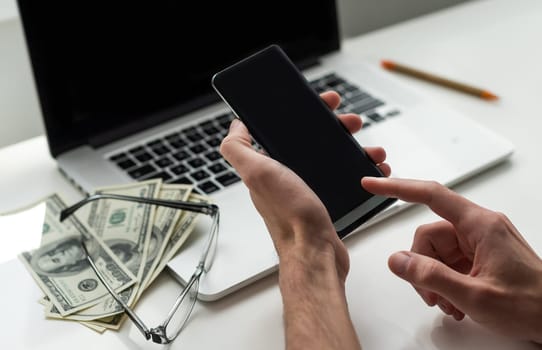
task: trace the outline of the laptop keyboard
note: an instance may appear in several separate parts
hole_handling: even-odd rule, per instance
[[[155,178],[160,178],[167,183],[194,184],[196,192],[209,195],[241,180],[236,172],[219,153],[219,148],[222,140],[228,132],[229,126],[234,116],[230,111],[210,118],[195,125],[171,132],[112,154],[108,158],[133,179],[139,181]],[[363,128],[369,127],[374,123],[378,123],[400,114],[397,109],[385,109],[385,102],[335,74],[329,74],[309,82],[317,93],[332,90],[337,91],[342,97],[341,105],[335,112],[340,113],[355,113],[361,115],[363,120]],[[254,144],[254,148],[258,148],[258,144]]]

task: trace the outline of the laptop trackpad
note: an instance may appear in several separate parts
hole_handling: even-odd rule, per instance
[[[200,300],[215,300],[275,270],[278,263],[278,257],[265,225],[259,214],[253,205],[247,187],[242,183],[238,183],[211,197],[220,208],[221,215],[218,242],[214,263],[209,273],[203,276],[200,285]],[[202,216],[198,221],[196,228],[175,258],[170,261],[168,265],[173,275],[183,283],[189,279],[201,257],[203,246],[207,237],[210,220]]]

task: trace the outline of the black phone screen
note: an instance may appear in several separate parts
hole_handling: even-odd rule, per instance
[[[347,218],[347,230],[341,226],[337,230],[345,233],[372,216],[391,203],[392,199],[377,197],[362,188],[360,181],[363,176],[383,176],[375,164],[369,158],[359,144],[346,129],[333,112],[310,86],[305,78],[279,47],[273,45],[216,74],[213,78],[213,86],[234,112],[245,124],[253,137],[266,151],[272,157],[291,169],[306,182],[322,201],[334,223],[346,217],[358,208],[365,206],[361,212]]]

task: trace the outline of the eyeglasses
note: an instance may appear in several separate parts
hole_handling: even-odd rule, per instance
[[[101,199],[108,199],[128,201],[167,207],[201,213],[210,216],[212,220],[209,236],[204,247],[202,254],[195,271],[173,305],[166,318],[159,326],[149,329],[135,313],[107,282],[97,267],[87,249],[85,241],[92,238],[84,238],[81,243],[83,250],[92,269],[111,295],[122,307],[129,318],[147,339],[160,344],[166,344],[174,341],[186,325],[194,306],[199,293],[199,283],[202,275],[210,270],[215,256],[219,227],[219,207],[214,204],[207,204],[167,200],[154,199],[104,193],[92,195],[61,211],[60,216],[61,222],[87,203]]]

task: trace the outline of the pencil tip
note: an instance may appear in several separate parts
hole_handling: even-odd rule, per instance
[[[394,69],[395,65],[395,63],[389,60],[381,60],[381,66],[386,69],[390,69],[388,70]]]
[[[488,91],[482,91],[481,96],[483,99],[490,100],[498,100],[499,98],[498,96]]]

